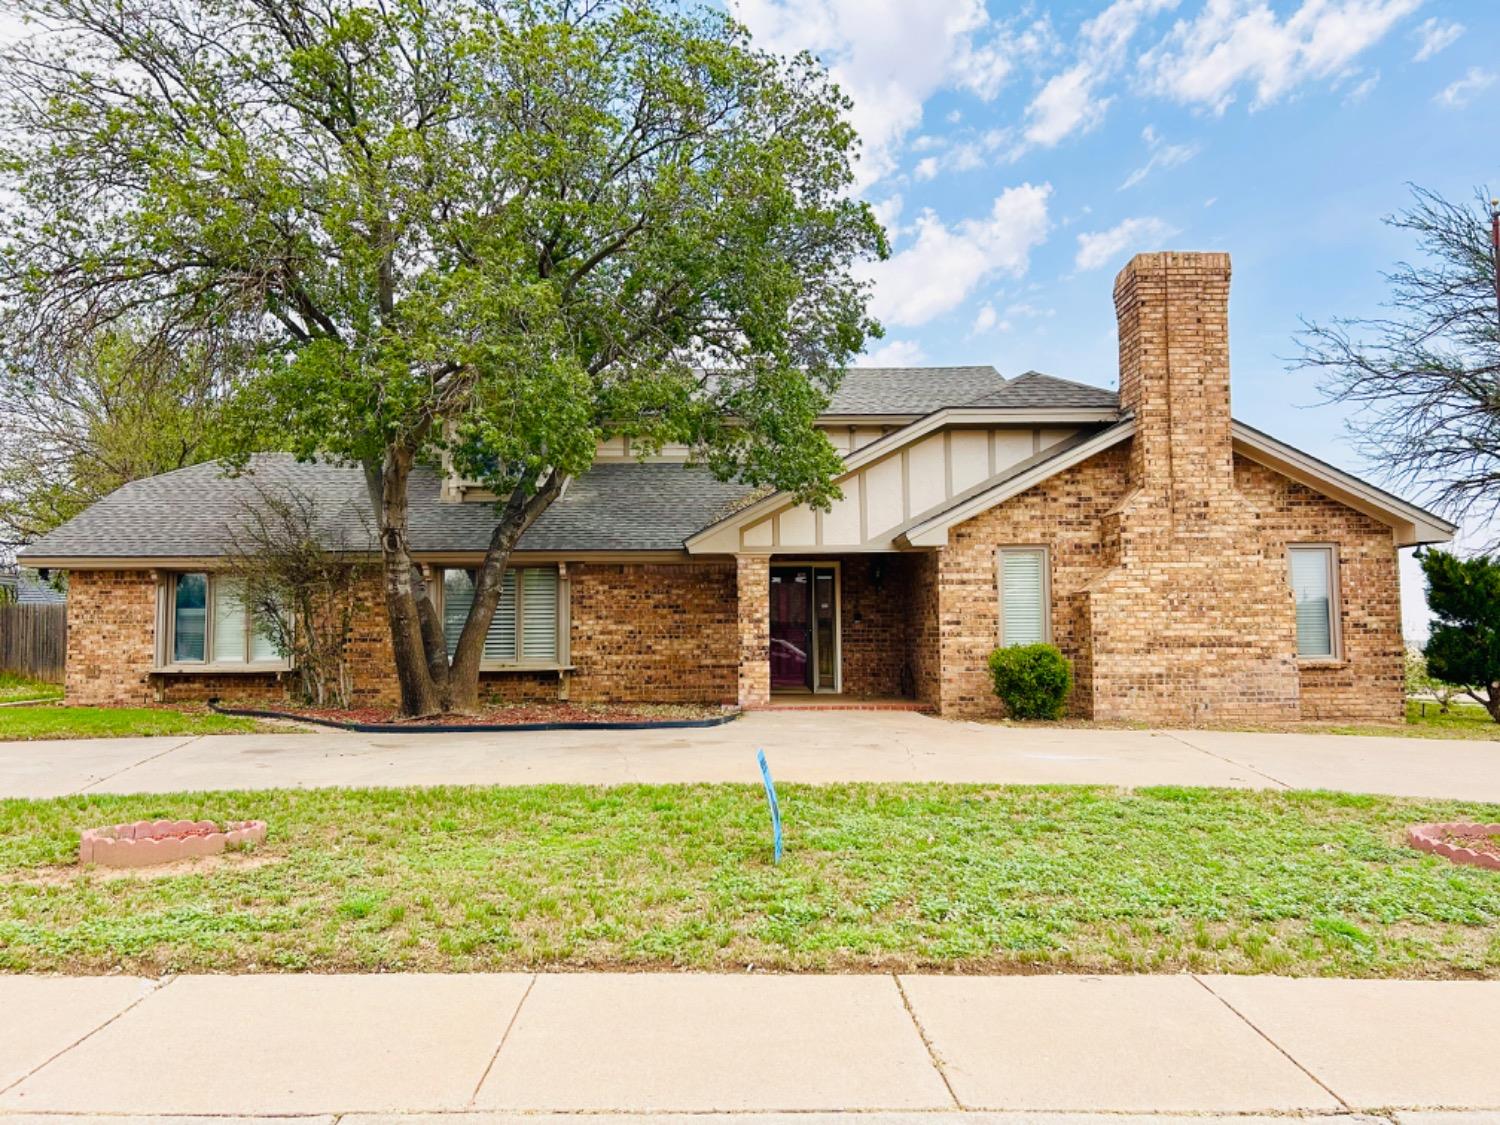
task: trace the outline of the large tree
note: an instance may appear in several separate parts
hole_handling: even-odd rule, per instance
[[[1424,653],[1432,676],[1449,684],[1464,685],[1463,691],[1482,704],[1496,721],[1500,723],[1500,562],[1481,556],[1463,560],[1445,551],[1431,550],[1422,552],[1421,563],[1427,582],[1428,602],[1435,620]]]
[[[52,333],[28,346],[13,337],[0,355],[0,505],[0,550],[30,543],[128,481],[184,467],[211,456],[216,418],[221,404],[220,355],[199,346],[180,353],[164,345],[151,331],[120,325],[71,340]]]
[[[870,208],[850,198],[855,145],[846,101],[811,58],[782,59],[755,50],[742,27],[720,13],[626,0],[192,0],[125,6],[113,0],[9,0],[48,30],[9,51],[3,127],[6,212],[0,279],[24,314],[5,327],[23,336],[148,308],[165,333],[206,333],[254,341],[257,359],[237,401],[245,423],[274,416],[296,453],[363,465],[378,526],[387,607],[404,709],[416,713],[474,705],[484,638],[499,600],[507,559],[521,534],[592,460],[600,436],[625,433],[640,450],[686,441],[716,472],[826,502],[839,459],[813,424],[847,361],[876,330],[850,266],[887,250]],[[408,485],[416,465],[442,460],[500,498],[472,607],[451,659],[408,538]]]
[[[1357,408],[1349,424],[1371,460],[1396,480],[1419,489],[1445,510],[1480,524],[1500,516],[1500,310],[1497,306],[1496,264],[1488,204],[1481,192],[1473,207],[1453,203],[1428,190],[1413,187],[1413,205],[1385,222],[1413,239],[1420,257],[1397,265],[1386,277],[1391,296],[1385,316],[1309,324],[1303,334],[1300,366],[1316,370],[1328,398]]]

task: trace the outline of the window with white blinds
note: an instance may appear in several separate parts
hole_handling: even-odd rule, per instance
[[[1337,629],[1334,614],[1334,562],[1333,549],[1329,547],[1294,547],[1288,549],[1291,581],[1295,603],[1298,656],[1306,658],[1332,657],[1336,655]]]
[[[1000,595],[1001,641],[1002,646],[1038,644],[1048,641],[1048,556],[1045,548],[1007,548],[1000,551],[998,564]]]
[[[501,598],[485,639],[483,662],[487,664],[554,663],[559,659],[558,625],[559,581],[556,567],[508,569],[504,576]],[[443,572],[443,626],[450,658],[454,653],[473,600],[473,571],[449,569]]]
[[[284,667],[287,662],[268,633],[275,622],[261,620],[254,609],[246,604],[243,582],[231,576],[201,573],[177,573],[169,583],[171,639],[164,654],[165,662],[176,665],[270,667]]]

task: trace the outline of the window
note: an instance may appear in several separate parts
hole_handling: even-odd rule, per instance
[[[176,665],[281,667],[286,663],[272,640],[255,627],[254,616],[245,604],[242,584],[231,578],[203,573],[184,573],[173,576],[170,585],[170,663]]]
[[[560,659],[559,624],[560,580],[556,567],[529,567],[506,570],[501,597],[485,640],[482,663],[486,665],[529,664],[556,664]],[[442,618],[449,657],[453,655],[473,601],[475,571],[448,568],[442,575]]]
[[[200,663],[205,661],[207,629],[207,575],[200,573],[178,575],[175,584],[172,657],[174,663]]]
[[[1049,638],[1049,577],[1048,554],[1046,548],[1004,548],[998,552],[998,579],[1000,594],[1000,643],[1005,646],[1045,643]]]
[[[1338,629],[1335,613],[1336,570],[1334,549],[1329,546],[1295,546],[1288,549],[1290,576],[1295,602],[1297,638],[1297,654],[1300,658],[1331,659],[1337,656]]]

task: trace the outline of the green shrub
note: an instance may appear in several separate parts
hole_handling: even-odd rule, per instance
[[[1073,682],[1071,662],[1050,643],[996,648],[990,655],[988,662],[995,692],[1005,705],[1010,716],[1017,719],[1055,719],[1060,717]]]

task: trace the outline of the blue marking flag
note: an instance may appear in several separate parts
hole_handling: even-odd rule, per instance
[[[774,859],[776,864],[780,863],[783,853],[783,835],[777,795],[763,749],[758,751],[758,761],[766,792],[771,815],[774,839]]]

